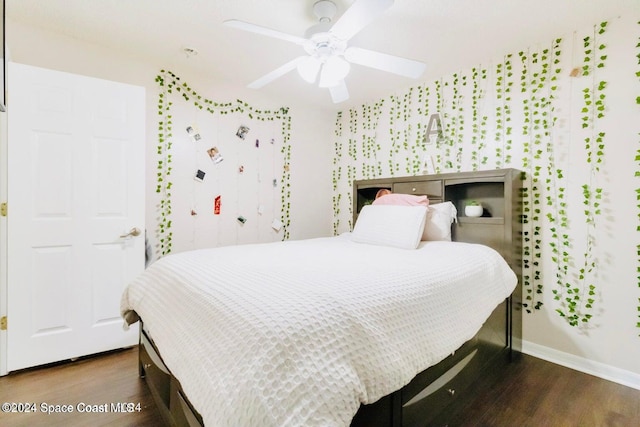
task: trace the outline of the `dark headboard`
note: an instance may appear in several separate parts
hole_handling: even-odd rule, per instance
[[[452,226],[452,240],[463,242],[483,244],[493,248],[501,254],[518,277],[519,287],[514,293],[514,303],[518,308],[521,304],[522,250],[522,196],[524,176],[521,171],[514,169],[500,169],[494,170],[386,178],[354,181],[353,187],[353,223],[354,225],[360,209],[373,201],[378,190],[384,188],[396,193],[427,195],[431,204],[449,201],[455,205],[458,213],[457,221]],[[465,205],[472,200],[479,202],[483,208],[483,215],[479,217],[465,217]]]
[[[521,171],[514,169],[499,169],[484,171],[436,174],[428,175],[361,180],[354,181],[353,214],[354,225],[361,207],[373,201],[378,190],[384,188],[396,193],[427,195],[431,204],[450,201],[454,204],[458,212],[458,221],[452,225],[452,239],[456,241],[484,244],[495,249],[501,254],[514,270],[520,267],[521,235],[522,231],[521,214],[521,196],[523,176]],[[472,200],[479,202],[483,208],[483,215],[479,217],[467,217],[464,213],[466,204]]]

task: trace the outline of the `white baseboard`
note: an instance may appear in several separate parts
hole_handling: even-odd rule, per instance
[[[523,340],[522,343],[522,349],[523,353],[569,368],[633,388],[640,390],[640,375],[632,372],[564,352],[537,344]]]

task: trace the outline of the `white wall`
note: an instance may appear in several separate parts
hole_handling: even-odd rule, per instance
[[[138,85],[146,87],[147,107],[147,228],[154,229],[157,215],[155,191],[156,165],[157,160],[156,145],[158,121],[157,105],[159,89],[154,79],[166,65],[149,59],[122,54],[118,51],[10,21],[7,24],[7,41],[13,61],[52,69]],[[330,235],[331,210],[330,193],[330,169],[331,141],[323,136],[331,135],[334,117],[326,113],[311,111],[295,106],[287,106],[292,119],[291,140],[291,216],[290,239],[300,239]],[[211,81],[208,77],[193,73],[186,67],[181,70],[175,69],[171,70],[206,98],[222,103],[240,99],[259,109],[276,110],[283,106],[276,100],[265,99],[259,92],[240,87],[233,87],[221,82]]]
[[[500,52],[473,69],[465,69],[358,108],[342,112],[336,139],[334,176],[336,180],[334,228],[337,233],[350,228],[352,179],[422,174],[424,156],[434,159],[437,172],[449,172],[513,167],[528,172],[529,222],[525,228],[530,236],[526,289],[530,313],[524,315],[524,349],[532,354],[640,388],[640,330],[637,326],[640,305],[637,272],[640,260],[636,247],[640,242],[636,189],[640,187],[640,179],[635,176],[640,166],[634,159],[640,144],[640,106],[636,102],[640,89],[638,60],[640,32],[639,16],[609,19],[604,34],[600,34],[600,21],[589,27],[552,35],[538,46],[523,47],[521,52]],[[562,300],[576,296],[563,288],[566,282],[581,289],[581,300],[594,299],[593,309],[581,308],[583,315],[593,315],[590,321],[571,326],[555,310],[560,309],[569,314]],[[426,144],[422,139],[431,114],[439,112],[444,118],[445,140]],[[589,202],[592,211],[602,211],[592,216],[596,226],[587,226],[583,189],[584,184],[603,191],[603,199]],[[563,238],[553,238],[552,226],[567,236],[569,262],[553,262],[552,242],[560,244],[560,254],[564,251]],[[585,57],[595,55],[595,60],[586,61],[590,68],[588,75],[570,76],[572,70],[585,64]],[[579,277],[581,268],[593,260],[596,266],[582,281]],[[547,219],[547,214],[568,219],[565,226]],[[604,132],[602,154],[595,139]],[[603,117],[598,117],[600,96],[604,102]],[[596,285],[595,295],[588,296],[588,284]],[[536,229],[540,235],[540,250],[535,249]],[[564,292],[560,302],[554,299],[554,291]],[[584,256],[590,239],[593,245],[589,256]],[[560,187],[565,189],[565,200],[559,200]],[[566,202],[566,214],[561,214],[561,202]],[[558,270],[562,278],[560,286],[555,280]],[[594,153],[589,163],[588,144]],[[534,279],[537,270],[541,279]]]

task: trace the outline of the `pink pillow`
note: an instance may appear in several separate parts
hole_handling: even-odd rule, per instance
[[[396,193],[391,193],[379,197],[373,201],[372,205],[394,205],[417,206],[429,206],[429,201],[427,195],[420,195],[422,196],[415,195]]]

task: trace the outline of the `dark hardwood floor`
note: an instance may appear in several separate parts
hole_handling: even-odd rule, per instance
[[[470,392],[473,397],[460,406],[450,417],[449,426],[620,426],[640,426],[640,391],[565,368],[524,354],[518,362],[512,364],[505,370],[503,378],[494,383],[478,383]],[[119,426],[154,427],[163,424],[146,385],[137,375],[137,349],[127,349],[61,364],[14,373],[0,378],[0,402],[35,403],[39,412],[23,414],[0,412],[0,426]],[[71,405],[75,412],[44,414],[40,411],[42,402],[51,405]],[[109,413],[78,413],[77,406],[80,402],[90,405],[108,405]],[[112,412],[110,405],[118,402],[139,404],[132,413]]]
[[[149,390],[143,379],[138,377],[137,348],[132,348],[80,359],[74,362],[64,363],[12,373],[0,378],[0,402],[36,403],[37,413],[10,413],[0,412],[0,427],[26,426],[124,426],[162,426],[162,420],[156,408]],[[41,412],[41,403],[49,405],[72,405],[74,412],[45,414]],[[79,403],[90,405],[109,405],[109,412],[99,413],[79,413],[76,409]],[[117,404],[118,402],[139,404],[139,412],[135,406],[132,412],[111,412],[111,403]]]
[[[521,355],[518,361],[508,365],[500,379],[495,382],[477,382],[468,393],[474,397],[460,407],[449,419],[449,426],[475,426],[562,427],[605,427],[640,427],[640,391],[526,355]]]

